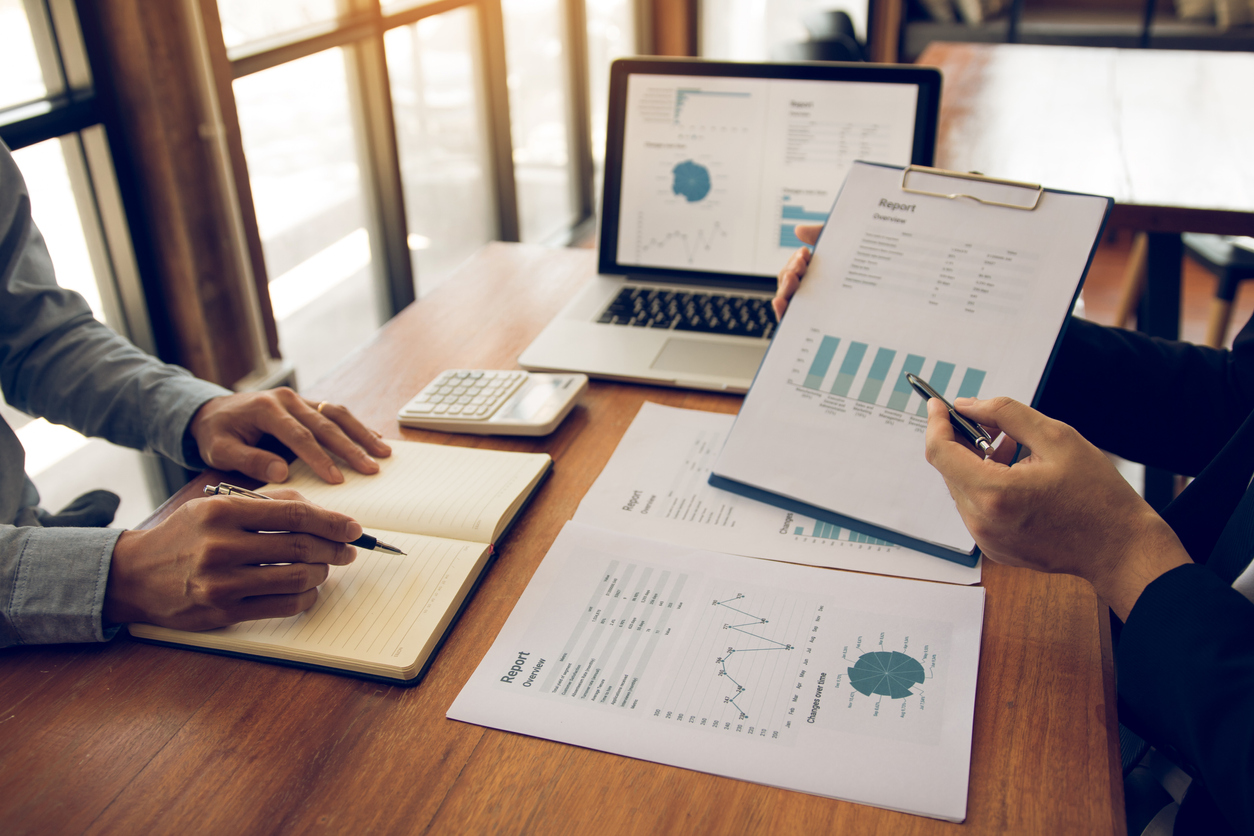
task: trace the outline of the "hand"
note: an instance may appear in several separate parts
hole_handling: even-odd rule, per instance
[[[370,474],[378,471],[378,464],[371,456],[387,457],[392,451],[378,435],[363,425],[345,407],[308,401],[285,387],[261,392],[235,394],[212,399],[201,407],[191,421],[190,430],[198,445],[202,459],[211,467],[226,471],[238,471],[261,481],[278,484],[288,477],[288,466],[280,455],[257,448],[257,444],[266,433],[281,441],[327,482],[340,483],[345,478],[328,453],[334,453],[359,472]]]
[[[946,410],[938,399],[928,401],[927,460],[943,475],[964,522],[983,552],[993,561],[1049,572],[1063,572],[1086,578],[1119,618],[1125,619],[1148,583],[1173,567],[1192,561],[1167,523],[1138,495],[1104,454],[1069,427],[1007,397],[984,400],[961,398],[954,403],[964,415],[987,427],[993,435],[1006,433],[994,456],[986,459],[956,439]],[[1031,449],[1030,455],[1009,467],[1017,441]]]
[[[361,526],[350,518],[308,503],[296,491],[284,490],[272,493],[283,500],[271,502],[237,497],[213,497],[188,501],[153,529],[124,532],[116,543],[106,586],[103,617],[107,623],[143,622],[186,630],[205,630],[253,619],[291,616],[312,607],[317,598],[316,587],[326,579],[331,565],[347,565],[355,559],[355,548],[346,544],[362,535]]]
[[[771,301],[777,320],[782,318],[789,301],[796,292],[809,264],[811,253],[809,248],[803,247],[798,249],[778,275],[776,297]],[[811,247],[815,245],[823,228],[821,225],[796,225],[795,230],[796,236]]]

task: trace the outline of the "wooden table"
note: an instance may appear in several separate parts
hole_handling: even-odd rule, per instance
[[[932,43],[920,54],[917,64],[939,67],[944,75],[937,155],[938,167],[1043,184],[1049,187],[1111,196],[1115,201],[1110,227],[1148,232],[1146,287],[1137,324],[1146,333],[1173,339],[1179,335],[1182,232],[1254,235],[1254,102],[1254,53],[1103,49],[999,44]],[[1163,471],[1147,474],[1146,498],[1158,508],[1171,499],[1173,477]]]
[[[988,595],[975,721],[968,821],[962,826],[721,778],[449,721],[444,713],[495,637],[543,556],[644,401],[727,412],[738,409],[739,397],[596,382],[558,432],[542,440],[480,439],[401,430],[395,412],[419,387],[447,367],[507,367],[594,267],[593,252],[496,243],[430,297],[400,313],[374,340],[306,395],[344,403],[386,436],[551,453],[556,461],[552,477],[501,547],[497,561],[423,681],[415,690],[118,639],[106,645],[15,648],[0,655],[0,828],[7,833],[360,833],[963,833],[1123,833],[1123,816],[1110,650],[1105,612],[1082,581],[989,565],[984,570]],[[205,477],[172,501],[197,495]]]

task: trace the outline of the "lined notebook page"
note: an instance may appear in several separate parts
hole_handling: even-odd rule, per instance
[[[253,621],[201,633],[191,633],[138,624],[131,626],[131,633],[144,637],[338,667],[384,675],[414,667],[426,658],[456,611],[456,604],[478,575],[489,550],[484,544],[445,540],[382,530],[369,531],[407,552],[403,557],[359,549],[357,561],[345,567],[332,567],[330,575],[320,588],[317,603],[308,611],[288,618]]]
[[[294,488],[313,503],[351,515],[365,527],[411,532],[489,543],[497,524],[528,485],[548,466],[548,455],[517,453],[389,440],[393,453],[390,457],[379,459],[380,473],[366,476],[341,465],[346,481],[338,486],[325,483],[300,460],[294,463],[286,483],[270,485],[265,489]]]

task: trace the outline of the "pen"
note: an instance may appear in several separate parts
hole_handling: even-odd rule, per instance
[[[993,438],[984,428],[960,415],[953,406],[941,394],[937,392],[928,384],[912,373],[906,373],[906,379],[918,394],[925,399],[937,398],[946,407],[949,413],[951,422],[962,434],[967,440],[984,452],[986,456],[991,455],[995,451],[992,444]]]
[[[207,496],[219,495],[235,495],[264,500],[274,500],[274,498],[243,488],[225,483],[220,483],[216,485],[205,485],[204,492]],[[371,535],[364,534],[348,545],[370,550],[377,550],[398,555],[407,554],[396,547],[379,540]]]

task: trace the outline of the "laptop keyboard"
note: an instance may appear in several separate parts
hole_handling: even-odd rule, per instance
[[[711,293],[693,293],[629,286],[623,288],[598,319],[598,323],[742,336],[757,338],[770,336],[776,323],[769,299]]]

